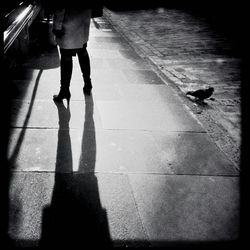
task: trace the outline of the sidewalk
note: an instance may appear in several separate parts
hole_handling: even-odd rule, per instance
[[[231,18],[222,12],[220,18],[227,17],[224,24],[217,18],[212,19],[213,14],[216,10],[209,11],[209,17],[202,13],[179,8],[169,8],[137,9],[115,10],[105,9],[105,17],[114,27],[141,56],[150,62],[159,75],[166,79],[172,87],[176,89],[185,104],[202,124],[213,140],[234,163],[240,169],[241,125],[241,77],[242,61],[240,55],[241,46],[243,46],[240,35],[240,31],[244,26],[240,23],[237,11],[236,4],[234,14]],[[190,90],[195,90],[209,85],[215,88],[212,100],[207,100],[208,105],[204,106],[193,103],[191,99],[186,98],[185,93]],[[231,34],[225,34],[230,30]],[[206,11],[200,6],[201,10]],[[226,12],[222,8],[221,11]]]
[[[8,154],[11,165],[9,225],[9,235],[15,246],[66,246],[83,245],[102,246],[106,245],[121,246],[166,246],[174,244],[184,245],[196,243],[226,243],[239,239],[239,171],[213,141],[202,125],[193,115],[170,84],[157,74],[150,63],[139,55],[109,23],[104,17],[92,21],[88,48],[91,58],[93,89],[92,96],[83,96],[82,91],[82,79],[79,65],[75,58],[71,88],[70,108],[65,104],[55,104],[52,100],[52,96],[59,91],[59,58],[55,48],[33,57],[20,69],[13,73],[13,98],[11,126],[11,135]]]

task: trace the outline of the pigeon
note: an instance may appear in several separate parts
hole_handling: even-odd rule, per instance
[[[200,101],[204,101],[204,99],[206,99],[210,97],[211,97],[212,93],[213,95],[214,89],[213,87],[210,87],[205,89],[200,89],[193,91],[189,91],[185,94],[188,95],[190,95],[194,97],[198,100]]]

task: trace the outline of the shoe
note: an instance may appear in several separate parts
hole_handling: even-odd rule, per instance
[[[68,88],[65,89],[61,88],[59,93],[58,95],[54,95],[53,98],[54,101],[57,102],[62,102],[64,98],[65,99],[67,100],[67,103],[69,103],[71,96],[71,94]]]

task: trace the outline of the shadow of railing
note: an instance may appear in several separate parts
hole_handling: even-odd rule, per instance
[[[23,129],[22,130],[17,140],[16,146],[15,147],[10,157],[9,156],[9,161],[10,161],[12,166],[15,166],[16,162],[16,160],[18,157],[21,146],[25,135],[26,129],[27,126],[29,121],[32,110],[34,103],[39,83],[43,70],[40,70],[38,73],[33,90],[30,103],[29,108],[28,110],[22,126]]]

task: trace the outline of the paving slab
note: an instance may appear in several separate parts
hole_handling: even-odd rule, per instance
[[[129,102],[121,101],[97,101],[97,105],[100,112],[101,117],[104,130],[105,129],[127,129],[154,130],[177,131],[193,131],[200,132],[204,131],[202,127],[183,107],[174,104],[166,106],[162,103],[148,102],[141,102],[133,101]]]
[[[37,100],[33,101],[23,100],[25,101],[18,100],[14,100],[12,106],[11,127],[35,128],[59,128],[59,119],[64,117],[68,117],[69,121],[68,122],[71,128],[83,128],[86,114],[91,109],[92,116],[95,121],[95,127],[101,127],[100,120],[100,114],[98,114],[98,111],[94,104],[88,104],[88,100],[86,101],[71,101],[69,108],[67,110],[67,104],[65,103],[62,105],[57,105],[51,100]]]
[[[168,168],[170,173],[178,174],[195,175],[235,176],[239,176],[239,171],[234,165],[218,147],[214,143],[210,136],[205,133],[173,133],[159,132],[153,131],[152,134],[158,147],[159,147],[157,156],[167,169]]]
[[[56,168],[57,161],[59,160],[60,168],[62,172],[67,172],[71,173],[73,169],[72,168],[74,163],[79,162],[79,158],[74,157],[80,155],[81,143],[81,133],[77,130],[70,130],[72,131],[65,130],[58,132],[58,130],[52,129],[29,129],[24,131],[21,129],[15,129],[11,131],[12,133],[9,150],[9,157],[11,166],[13,171],[22,171],[39,172],[43,171],[48,172],[54,172]],[[71,137],[73,142],[71,144]],[[74,153],[72,156],[72,150]]]
[[[133,67],[133,69],[123,69],[124,74],[127,78],[128,82],[135,84],[153,84],[155,85],[160,84],[164,84],[164,82],[158,77],[156,73],[151,70],[147,70],[143,69],[139,70],[136,70],[136,67]],[[133,65],[132,63],[131,66]]]
[[[238,191],[239,185],[239,178],[231,177],[226,178],[213,176],[209,177],[181,176],[138,175],[129,175],[129,177],[143,224],[148,234],[152,246],[160,246],[172,243],[205,242],[230,241],[237,239],[239,231],[239,195]]]
[[[91,174],[73,174],[47,173],[13,173],[10,189],[10,220],[9,235],[18,247],[29,242],[29,246],[39,246],[39,244],[44,244],[41,246],[68,245],[80,246],[80,244],[95,245],[106,243],[113,241],[115,246],[126,246],[127,242],[140,241],[140,246],[148,246],[148,240],[138,213],[131,188],[129,188],[128,177],[124,175],[111,174],[107,175],[99,174],[95,175]]]
[[[32,129],[23,131],[22,129],[13,129],[9,149],[9,158],[11,162],[12,169],[16,171],[32,171],[37,172],[46,171],[51,172],[55,171],[57,165],[60,166],[58,171],[69,173],[73,172],[90,173],[96,172],[103,173],[136,173],[167,174],[171,175],[180,174],[184,175],[235,176],[239,176],[239,172],[220,150],[216,148],[210,138],[205,134],[163,132],[114,130],[95,130],[89,123],[84,130],[76,129]]]

